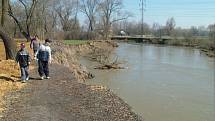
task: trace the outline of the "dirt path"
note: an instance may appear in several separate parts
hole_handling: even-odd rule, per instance
[[[35,70],[33,72],[31,81],[28,84],[26,88],[18,92],[11,94],[10,96],[16,95],[20,95],[19,98],[14,99],[8,103],[9,108],[5,115],[2,119],[0,118],[1,121],[87,121],[123,121],[138,120],[138,117],[132,112],[130,110],[129,106],[116,96],[112,92],[108,90],[92,90],[91,86],[89,86],[80,83],[73,78],[71,72],[68,68],[62,66],[56,65],[52,65],[50,71],[51,79],[45,80],[39,80]]]

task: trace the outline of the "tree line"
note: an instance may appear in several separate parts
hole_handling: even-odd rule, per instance
[[[205,27],[206,26],[192,26],[189,28],[176,27],[176,22],[174,18],[172,17],[168,19],[167,18],[165,26],[158,23],[153,23],[153,25],[151,26],[146,23],[143,24],[144,30],[142,34],[141,31],[141,22],[131,21],[125,20],[115,23],[114,22],[113,28],[114,34],[119,34],[119,31],[122,30],[126,32],[128,36],[129,35],[142,35],[140,34],[148,35],[152,35],[157,37],[162,36],[171,36],[182,37],[187,36],[184,34],[190,34],[190,36],[201,36],[206,37],[214,35],[215,26],[215,22],[214,24],[211,24]]]
[[[2,10],[6,12],[2,18],[6,19],[4,23],[7,27],[6,28],[12,37],[24,37],[28,40],[30,40],[30,36],[34,34],[38,34],[43,37],[61,33],[60,39],[77,39],[81,38],[86,39],[94,39],[98,34],[102,37],[107,38],[109,34],[111,27],[114,22],[128,18],[130,15],[125,12],[123,14],[122,8],[123,4],[122,0],[14,0],[1,0],[4,1],[5,7],[2,7],[3,1],[1,6]]]
[[[142,24],[142,22],[138,22],[125,20],[114,23],[112,30],[115,35],[120,35],[120,31],[124,31],[126,34],[127,35],[133,36],[138,35],[146,35],[150,36],[159,37],[167,36],[172,38],[174,39],[170,40],[168,44],[173,45],[192,46],[198,46],[205,49],[215,51],[215,22],[214,24],[210,24],[207,26],[192,26],[189,28],[176,27],[176,22],[174,18],[172,17],[168,19],[167,19],[165,24],[163,25],[162,25],[158,23],[153,23],[153,25],[151,26],[146,23],[143,23],[143,34],[141,30]]]
[[[58,39],[94,39],[97,37],[99,37],[107,39],[110,33],[111,25],[115,22],[125,19],[129,16],[127,13],[123,15],[121,11],[122,7],[122,0],[2,0],[1,5],[1,22],[0,35],[3,40],[5,46],[6,52],[12,51],[10,55],[8,52],[7,58],[14,57],[14,51],[10,45],[15,45],[12,39],[13,38],[25,37],[29,42],[32,35],[37,34],[42,38],[48,37],[52,37]],[[80,25],[80,19],[84,19],[84,25]],[[81,12],[84,17],[78,17]]]
[[[208,36],[211,40],[215,40],[214,37],[215,24],[210,25],[207,27],[192,27],[188,29],[176,28],[176,23],[174,18],[170,18],[166,21],[166,25],[161,25],[155,22],[151,28],[147,23],[144,23],[143,27],[143,33],[141,33],[141,22],[128,21],[128,17],[132,17],[132,14],[127,11],[123,10],[123,0],[2,0],[0,5],[1,11],[1,16],[0,37],[2,38],[5,45],[5,49],[7,52],[7,58],[13,58],[15,50],[10,48],[15,48],[15,43],[12,38],[26,38],[27,41],[30,41],[31,36],[36,34],[43,39],[47,37],[51,37],[54,39],[108,39],[110,35],[118,35],[119,31],[123,30],[128,35],[140,35],[144,34],[156,36],[166,36],[182,37],[187,38],[195,36]]]

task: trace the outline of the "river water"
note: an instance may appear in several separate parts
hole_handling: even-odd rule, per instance
[[[136,44],[132,44],[120,43],[120,46],[115,51],[114,55],[118,56],[119,61],[123,61],[123,65],[127,69],[119,70],[96,70],[92,68],[99,64],[92,62],[86,59],[81,59],[81,63],[88,67],[88,68],[96,77],[93,79],[86,82],[89,84],[93,84],[106,86],[112,90],[127,103],[131,106],[135,112],[143,116],[144,121],[215,121],[215,82],[214,84],[215,77],[215,67],[214,58],[210,58],[200,53],[200,51],[196,49],[183,47],[163,46]]]

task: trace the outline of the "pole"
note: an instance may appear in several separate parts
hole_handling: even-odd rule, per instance
[[[144,32],[143,28],[144,20],[144,0],[141,0],[142,4],[141,3],[142,6],[142,10],[141,8],[142,14],[142,20],[141,23],[142,21],[141,26],[141,34],[143,38]]]
[[[140,8],[141,12],[141,18],[142,16],[141,21],[141,34],[143,38],[144,32],[144,13],[146,5],[146,0],[140,0],[140,4],[141,10]]]

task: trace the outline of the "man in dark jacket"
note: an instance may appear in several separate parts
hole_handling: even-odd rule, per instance
[[[27,50],[25,49],[25,45],[26,44],[22,43],[21,42],[20,49],[17,53],[16,58],[16,62],[19,63],[20,67],[21,75],[21,79],[23,83],[25,83],[27,79],[28,81],[29,79],[29,75],[28,71],[31,59],[29,54]]]
[[[38,60],[38,64],[39,66],[38,71],[41,78],[42,79],[44,79],[45,75],[47,80],[48,79],[50,78],[49,75],[49,62],[50,64],[52,59],[51,56],[51,49],[49,45],[50,45],[51,40],[47,39],[46,39],[44,44],[41,44],[35,55],[35,58],[39,59]]]

